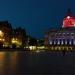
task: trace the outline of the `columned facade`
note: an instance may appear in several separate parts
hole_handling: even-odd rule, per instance
[[[75,18],[70,14],[68,15],[63,19],[63,23],[62,28],[59,28],[55,29],[57,28],[51,29],[47,32],[46,31],[45,38],[45,46],[47,46],[49,50],[74,50],[75,46],[74,48],[75,44]],[[68,11],[68,13],[69,13],[69,12]]]

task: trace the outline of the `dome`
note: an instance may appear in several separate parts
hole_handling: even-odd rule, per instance
[[[70,16],[66,16],[68,17],[64,18],[63,23],[63,27],[75,27],[75,18]]]
[[[67,14],[68,14],[63,20],[63,26],[61,27],[75,27],[75,19],[72,15],[70,10],[69,9]]]

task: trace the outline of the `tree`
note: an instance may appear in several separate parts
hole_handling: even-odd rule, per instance
[[[37,44],[37,39],[33,38],[30,38],[29,43],[29,45],[36,46]]]

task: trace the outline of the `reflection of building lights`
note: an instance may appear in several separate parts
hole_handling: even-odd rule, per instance
[[[0,59],[1,63],[5,63],[4,62],[5,56],[5,52],[0,52]],[[0,64],[0,66],[4,66],[1,64]]]
[[[36,53],[39,53],[40,51],[41,50],[36,50]]]

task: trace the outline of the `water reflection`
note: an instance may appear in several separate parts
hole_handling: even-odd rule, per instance
[[[26,52],[22,51],[24,52],[0,52],[0,75],[41,75],[45,74],[47,75],[47,73],[51,75],[54,75],[54,73],[58,75],[59,75],[58,72],[58,70],[61,74],[60,75],[63,73],[69,73],[69,74],[63,74],[65,75],[69,75],[72,71],[73,73],[73,70],[75,75],[75,52],[66,52],[64,57],[62,53],[63,52],[38,52],[40,53],[32,52]]]
[[[4,71],[3,72],[4,68],[4,60],[5,56],[4,58],[5,52],[0,52],[0,74],[3,75]]]
[[[16,70],[17,58],[17,52],[0,52],[0,75],[16,75]]]

